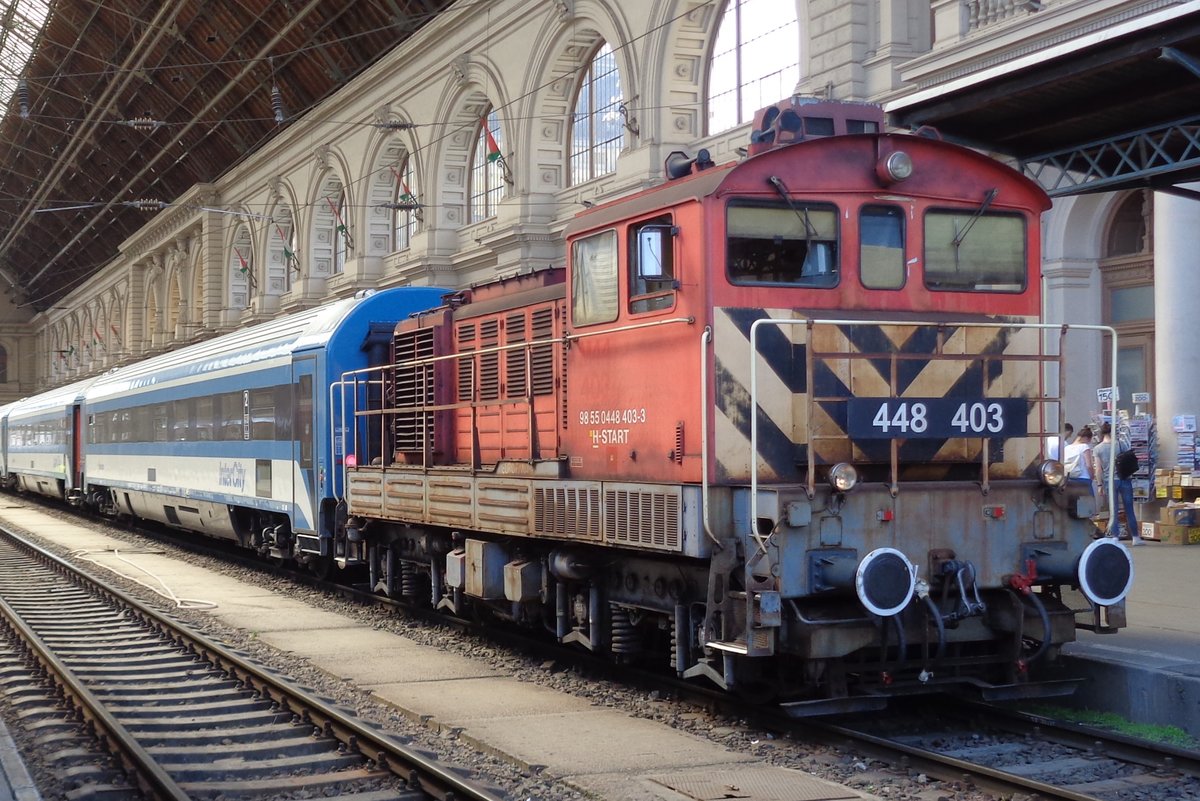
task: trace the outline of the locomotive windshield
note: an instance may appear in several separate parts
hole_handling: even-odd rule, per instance
[[[975,210],[932,210],[925,215],[925,278],[928,288],[939,290],[1017,292],[1024,290],[1026,282],[1025,243],[1025,219],[1017,214],[985,213]]]
[[[816,287],[831,287],[837,284],[839,265],[837,213],[833,206],[794,200],[788,203],[736,201],[729,204],[727,221],[729,277],[734,284],[781,284]]]

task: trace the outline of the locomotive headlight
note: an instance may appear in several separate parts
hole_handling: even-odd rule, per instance
[[[1059,461],[1051,459],[1042,462],[1039,466],[1038,471],[1041,482],[1048,487],[1057,488],[1062,486],[1065,482],[1067,477],[1064,465]]]
[[[837,463],[830,469],[828,479],[830,486],[835,490],[839,492],[847,492],[853,489],[857,485],[859,478],[856,468],[852,465],[848,463]]]
[[[897,151],[888,155],[877,167],[877,172],[880,179],[886,183],[893,183],[902,181],[910,177],[913,172],[913,162],[911,156],[903,151]]]

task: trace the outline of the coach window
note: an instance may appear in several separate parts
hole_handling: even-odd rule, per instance
[[[629,311],[635,313],[669,309],[674,305],[676,271],[674,261],[674,238],[677,231],[669,214],[630,227],[629,264]]]
[[[872,289],[900,289],[905,283],[904,227],[904,214],[902,209],[892,206],[865,206],[860,213],[859,227],[860,231],[860,278],[864,287]]]
[[[617,233],[610,230],[575,241],[572,246],[572,315],[575,326],[614,321],[618,315]]]
[[[191,439],[191,415],[189,399],[179,399],[172,402],[171,417],[171,441],[186,441]]]
[[[925,283],[931,289],[956,291],[1019,292],[1024,290],[1026,281],[1025,250],[1026,231],[1024,218],[1017,214],[986,213],[982,206],[975,209],[947,210],[931,210],[925,216]]]
[[[164,442],[169,440],[169,433],[168,422],[169,408],[167,404],[156,404],[152,406],[152,433],[153,441],[160,442]]]
[[[304,469],[311,469],[313,465],[313,402],[312,375],[300,375],[297,391],[297,405],[295,411],[296,416],[294,431],[299,444],[300,452],[300,466]]]
[[[197,441],[213,441],[214,409],[214,398],[210,396],[203,396],[196,399],[196,413],[193,428],[193,439]]]
[[[274,417],[275,413],[273,388],[252,390],[250,402],[251,439],[258,440],[275,440],[275,424]]]
[[[729,204],[727,220],[729,278],[736,284],[778,284],[811,287],[833,287],[838,283],[839,260],[837,211],[833,206],[792,199],[789,203],[737,202]]]
[[[218,395],[219,406],[220,436],[221,441],[236,441],[244,439],[243,422],[244,405],[242,391]]]

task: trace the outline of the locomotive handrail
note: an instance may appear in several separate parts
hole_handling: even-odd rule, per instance
[[[690,316],[671,318],[581,333],[568,333],[561,336],[491,346],[464,352],[417,358],[342,372],[340,380],[330,384],[330,410],[335,408],[334,389],[342,387],[341,420],[346,420],[345,387],[358,387],[364,377],[369,381],[372,373],[379,373],[383,381],[385,371],[401,368],[418,368],[442,362],[471,359],[473,365],[479,356],[518,350],[526,351],[526,368],[529,375],[529,362],[534,348],[558,345],[566,347],[574,340],[682,323],[693,325],[696,319]],[[476,398],[451,405],[441,404],[422,404],[411,406],[358,410],[356,390],[353,405],[351,411],[354,417],[393,414],[403,411],[418,414],[455,408],[477,408],[482,402]],[[336,465],[336,423],[330,414],[330,431],[331,465]],[[528,394],[523,398],[496,399],[487,401],[488,405],[518,404],[524,402],[533,406]],[[346,486],[346,468],[344,458],[341,470],[343,492]],[[352,429],[356,456],[358,444],[356,425]],[[473,451],[472,468],[477,467]],[[349,452],[343,442],[343,454]],[[478,390],[478,380],[471,383]],[[423,466],[427,467],[427,459],[423,458]]]
[[[708,388],[708,345],[712,340],[712,326],[706,326],[700,337],[699,360],[700,377],[701,447],[701,477],[702,523],[705,533],[719,548],[723,546],[711,529],[709,513],[709,494],[708,423],[709,419]]]
[[[552,344],[568,344],[572,341],[591,337],[680,323],[693,324],[696,318],[689,316],[662,320],[582,333],[570,333],[560,337],[545,338],[503,345],[497,345],[465,352],[403,360],[392,364],[382,365],[343,372],[341,376],[343,381],[350,376],[401,367],[413,367],[483,355]]]
[[[758,530],[758,377],[757,340],[760,327],[769,325],[778,327],[803,325],[811,328],[817,325],[900,325],[908,327],[943,327],[951,325],[960,328],[1022,328],[1046,331],[1057,330],[1063,334],[1072,329],[1100,332],[1111,336],[1111,386],[1117,386],[1118,334],[1112,326],[1084,324],[1008,322],[1004,321],[974,322],[920,320],[820,318],[785,319],[761,318],[751,323],[749,340],[750,384],[750,534],[760,552],[767,554],[767,541],[770,535],[762,536]],[[807,466],[806,489],[810,498],[815,495],[815,455],[810,436],[807,451]],[[1107,488],[1108,498],[1112,498],[1116,448],[1110,451]],[[987,487],[987,445],[985,437],[982,451],[984,486]],[[892,486],[897,488],[897,467],[895,454],[895,441],[893,437]],[[809,383],[809,397],[810,413],[808,418],[810,429],[812,422],[811,408],[814,394]],[[808,370],[811,375],[813,360],[808,359]],[[1049,358],[1049,354],[1043,354],[1038,360]],[[976,354],[972,357],[979,358],[984,354]],[[1038,346],[1044,350],[1044,342]],[[1060,387],[1062,382],[1060,367]]]

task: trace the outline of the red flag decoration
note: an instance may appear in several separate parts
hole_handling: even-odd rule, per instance
[[[389,168],[400,185],[402,192],[398,198],[399,203],[414,204],[418,204],[417,200],[399,171],[393,166],[389,165]]]
[[[238,248],[235,247],[234,249],[240,264],[240,272],[246,276],[251,286],[256,288],[256,279],[247,260],[243,256]]]
[[[495,162],[503,158],[499,147],[490,129],[486,115],[482,120],[482,126],[486,137],[487,147],[487,155],[486,157],[488,162]]]
[[[115,324],[111,325],[110,324],[110,328],[117,339],[118,344],[121,344],[121,337],[120,332]]]
[[[279,225],[275,225],[275,229],[282,242],[284,256],[288,265],[299,273],[300,269],[299,261],[294,252],[290,249],[288,237],[284,233],[282,229]]]
[[[100,347],[103,347],[102,338],[97,329],[94,326],[93,330],[94,338],[93,344]]]
[[[342,218],[338,207],[330,197],[326,196],[325,198],[337,222],[336,230],[344,236],[347,248],[352,251],[354,248],[353,241],[349,232],[348,227]]]
[[[240,264],[240,272],[244,275],[249,274],[249,265],[247,261],[243,256],[238,248],[235,247],[234,249]]]

